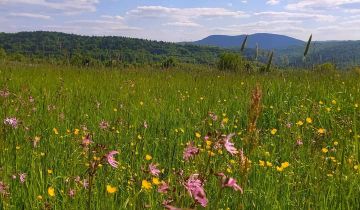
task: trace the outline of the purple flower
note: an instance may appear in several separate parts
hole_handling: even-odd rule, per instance
[[[108,162],[112,167],[117,168],[118,166],[118,162],[115,160],[114,155],[119,154],[119,152],[117,151],[112,151],[110,152],[106,155],[106,157]]]
[[[188,179],[184,185],[185,187],[188,191],[191,197],[198,203],[202,206],[205,207],[207,206],[208,201],[206,197],[205,191],[203,187],[203,181],[198,178],[198,174],[192,174]]]
[[[25,173],[20,173],[19,176],[20,182],[23,183],[27,180],[26,179],[27,174]]]
[[[165,208],[169,210],[183,210],[180,208],[178,208],[170,205],[172,201],[173,200],[165,200],[165,202],[164,200],[162,204],[164,207]]]
[[[169,185],[165,182],[163,182],[159,185],[158,190],[158,192],[161,193],[166,194],[167,193],[169,189]]]
[[[149,166],[149,172],[154,176],[158,176],[160,172],[160,170],[158,169],[156,164],[151,163]]]
[[[224,146],[227,151],[232,155],[234,155],[238,153],[238,150],[234,147],[234,143],[233,143],[230,141],[231,139],[235,134],[230,134],[226,136],[224,140]]]
[[[301,139],[298,139],[296,143],[297,146],[299,146],[303,145],[303,143]]]
[[[216,174],[222,178],[222,187],[228,187],[232,188],[236,191],[241,191],[239,192],[243,193],[243,189],[238,185],[236,180],[234,178],[228,177],[222,173],[220,173]]]
[[[68,193],[69,197],[74,198],[75,194],[75,190],[74,189],[70,189]]]
[[[4,182],[0,181],[0,194],[4,196],[7,196],[9,194],[8,189],[9,189],[8,184],[7,186]]]
[[[192,158],[199,153],[199,149],[198,148],[193,146],[193,142],[192,142],[188,143],[188,144],[183,153],[183,158],[187,161],[191,158]]]
[[[82,140],[82,145],[83,147],[87,147],[92,143],[91,139],[90,134],[85,135],[87,136]]]
[[[14,117],[12,118],[7,118],[4,120],[4,124],[7,125],[14,127],[12,128],[17,128],[18,124],[18,120]]]
[[[99,124],[100,129],[104,130],[108,128],[110,126],[108,122],[104,120],[102,120]]]

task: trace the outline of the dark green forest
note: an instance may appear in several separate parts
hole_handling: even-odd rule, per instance
[[[22,32],[18,33],[0,33],[0,58],[5,58],[11,61],[48,62],[61,65],[65,64],[83,66],[100,66],[157,65],[168,67],[180,63],[200,64],[216,66],[220,57],[225,53],[236,53],[240,54],[248,60],[254,62],[267,63],[271,52],[268,50],[246,48],[242,53],[239,49],[227,49],[215,47],[199,46],[189,43],[173,43],[124,37],[108,36],[104,37],[96,36],[84,36],[54,32]],[[345,69],[360,65],[360,41],[331,41],[327,42],[315,42],[311,43],[310,51],[306,58],[303,57],[304,47],[300,46],[284,49],[280,49],[274,50],[273,65],[283,68],[289,67],[294,68],[313,68],[317,65],[330,62],[334,64],[337,68]]]

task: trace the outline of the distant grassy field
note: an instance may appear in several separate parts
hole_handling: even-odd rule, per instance
[[[174,207],[188,209],[235,209],[360,209],[360,106],[360,77],[352,73],[275,72],[270,74],[234,74],[202,69],[194,71],[188,69],[169,71],[151,70],[112,70],[79,69],[68,67],[1,65],[0,72],[1,129],[0,134],[0,209],[170,209]],[[224,136],[235,133],[231,139]]]

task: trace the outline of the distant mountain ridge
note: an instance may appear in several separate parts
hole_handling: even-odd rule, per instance
[[[257,34],[248,35],[248,38],[246,46],[248,48],[255,48],[258,43],[259,48],[267,50],[280,49],[285,49],[291,47],[302,46],[306,45],[304,41],[287,36],[283,35],[274,34],[266,33],[255,33]],[[212,35],[200,40],[191,43],[194,44],[204,46],[214,46],[224,48],[239,48],[245,39],[246,35],[231,36],[225,35]]]

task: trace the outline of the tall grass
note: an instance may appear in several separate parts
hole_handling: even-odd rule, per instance
[[[11,94],[7,97],[1,97],[0,181],[9,188],[0,194],[0,209],[163,209],[163,200],[172,200],[171,205],[181,208],[201,208],[188,193],[183,184],[191,174],[201,174],[208,202],[206,209],[247,209],[359,209],[360,179],[359,172],[359,113],[360,91],[359,78],[349,73],[318,74],[314,72],[275,72],[271,75],[226,73],[213,70],[202,69],[188,74],[189,69],[165,71],[151,69],[112,71],[106,70],[67,68],[47,66],[13,66],[1,66],[0,77],[0,89]],[[239,151],[244,148],[242,156],[233,156],[224,149],[213,147],[217,139],[232,133],[236,134],[231,140]],[[166,195],[157,192],[158,187],[153,181],[154,176],[147,171],[150,163],[157,164],[161,171],[159,179],[169,184],[170,189]],[[222,189],[219,178],[213,174],[220,172],[236,179],[243,189],[243,194],[228,188]],[[190,141],[201,150],[189,163],[183,159],[183,151]],[[91,187],[91,200],[87,200],[90,190],[83,187],[94,161],[98,163]],[[119,168],[114,168],[101,159],[112,149],[120,153],[115,157],[119,164]],[[17,128],[3,124],[3,118],[16,117],[20,122]],[[85,134],[90,134],[93,142],[88,150],[81,145]],[[246,149],[246,140],[251,140],[251,132],[256,133],[256,143],[252,149]],[[23,184],[19,179],[19,173],[27,173]],[[151,183],[151,188],[143,187],[143,179]],[[118,190],[112,194],[107,191],[107,185]],[[103,129],[98,125],[103,121],[110,125]],[[256,124],[256,129],[249,129],[249,123]],[[255,100],[258,94],[262,100]],[[51,187],[55,195],[51,196]],[[69,196],[71,190],[76,193]]]

